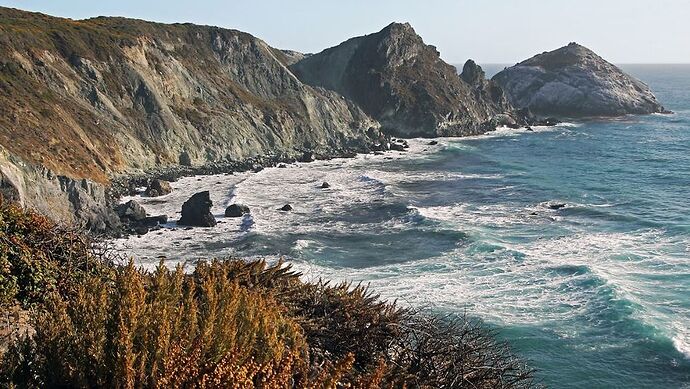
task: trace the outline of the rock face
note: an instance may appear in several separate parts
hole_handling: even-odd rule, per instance
[[[179,225],[204,227],[212,227],[216,225],[216,221],[215,218],[211,212],[212,202],[210,199],[209,191],[204,191],[195,194],[182,205],[181,219],[178,222]]]
[[[358,103],[367,113],[377,119],[388,134],[404,136],[456,136],[480,133],[493,129],[490,123],[495,114],[512,109],[497,85],[485,80],[481,68],[472,62],[463,78],[459,77],[455,68],[443,61],[435,47],[425,44],[409,24],[393,23],[377,33],[351,39],[337,46],[305,58],[290,67],[300,79],[306,83],[335,91]]]
[[[79,184],[83,178],[102,188],[82,190],[84,194],[104,191],[113,176],[173,165],[195,165],[267,155],[300,155],[305,150],[357,149],[369,144],[365,130],[379,125],[353,103],[333,92],[305,85],[286,67],[304,56],[275,49],[259,39],[240,31],[187,24],[168,25],[121,18],[99,18],[75,21],[0,7],[0,146],[10,157],[0,161],[1,175],[24,174],[27,165],[38,174],[2,179],[1,192],[17,196],[24,205],[40,208],[55,219],[77,221],[95,229],[103,226],[111,215],[76,212],[70,189],[57,181],[58,176]],[[53,207],[41,205],[48,192],[61,198]]]
[[[574,117],[599,116],[618,116],[628,114],[646,114],[666,111],[644,83],[628,75],[590,50],[573,42],[566,46],[550,52],[545,52],[504,70],[491,79],[503,88],[513,105],[520,108],[527,108],[536,114],[547,116]]]

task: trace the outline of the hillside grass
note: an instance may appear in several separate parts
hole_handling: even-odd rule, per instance
[[[171,270],[162,262],[152,273],[137,267],[133,262],[115,265],[110,254],[86,237],[13,204],[0,203],[0,282],[3,297],[0,311],[18,307],[31,313],[31,331],[18,330],[0,364],[0,386],[14,387],[128,387],[329,388],[534,388],[531,370],[477,323],[461,317],[440,317],[403,308],[383,300],[363,286],[323,282],[305,283],[287,265],[235,259],[200,261],[191,274],[179,266]]]

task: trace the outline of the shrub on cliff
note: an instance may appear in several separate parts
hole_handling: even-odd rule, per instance
[[[268,267],[264,261],[218,260],[198,263],[192,273],[184,273],[182,266],[170,271],[163,263],[152,273],[139,269],[131,262],[124,266],[114,265],[95,253],[88,239],[15,206],[0,206],[4,260],[11,270],[22,266],[26,271],[3,271],[3,276],[10,275],[6,295],[32,309],[34,333],[15,342],[0,363],[0,385],[27,387],[224,387],[247,388],[321,387],[394,388],[525,388],[534,386],[529,369],[476,323],[460,318],[441,318],[405,309],[379,299],[362,286],[301,282],[299,275],[280,263]]]
[[[43,302],[45,296],[54,291],[64,292],[78,284],[86,273],[110,272],[112,268],[94,248],[91,239],[79,232],[53,222],[47,218],[32,211],[23,209],[19,205],[5,201],[0,197],[0,310],[16,303],[25,308]]]

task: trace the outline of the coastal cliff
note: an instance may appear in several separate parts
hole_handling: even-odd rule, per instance
[[[455,68],[442,60],[435,46],[427,45],[408,23],[392,23],[379,32],[351,39],[339,45],[307,57],[290,67],[304,83],[333,90],[358,103],[364,111],[379,121],[386,132],[401,136],[461,136],[486,132],[495,128],[493,120],[497,115],[513,110],[496,84],[489,86],[478,66],[472,62],[477,69],[468,69],[467,78],[459,77]]]
[[[97,204],[105,199],[100,194],[113,177],[165,166],[194,165],[264,156],[297,156],[306,151],[332,153],[338,150],[361,149],[368,144],[367,130],[379,125],[356,105],[334,92],[303,84],[287,67],[302,57],[299,53],[277,50],[259,39],[239,31],[187,24],[168,25],[121,18],[99,18],[76,21],[0,7],[0,182],[5,195],[12,194],[26,205],[39,209],[60,220],[79,220],[100,229],[109,217],[81,216],[75,211],[84,207],[78,196],[95,193]]]
[[[357,37],[313,55],[274,48],[252,35],[234,30],[188,24],[163,24],[123,18],[101,17],[78,21],[0,7],[0,194],[58,220],[82,225],[97,232],[113,230],[119,221],[112,208],[113,198],[123,191],[110,190],[121,178],[181,168],[189,174],[224,170],[207,166],[240,166],[247,170],[271,162],[353,154],[389,144],[384,136],[423,137],[476,135],[503,125],[514,127],[537,124],[529,110],[541,115],[580,116],[659,112],[664,111],[647,87],[577,44],[535,57],[502,72],[489,81],[477,63],[468,59],[459,76],[456,68],[443,61],[435,47],[425,43],[409,24],[393,23],[374,34]]]
[[[519,108],[527,108],[539,115],[567,117],[606,116],[619,116],[629,114],[647,114],[667,111],[657,100],[647,85],[624,72],[587,48],[575,43],[571,44],[550,52],[545,52],[505,69],[494,76],[492,80],[503,88],[513,105]]]

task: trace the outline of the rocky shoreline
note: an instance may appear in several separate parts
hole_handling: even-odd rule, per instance
[[[362,154],[380,154],[390,151],[406,151],[409,147],[406,140],[382,135],[381,141],[366,147],[334,150],[330,152],[316,152],[309,150],[304,150],[294,155],[272,155],[250,158],[240,161],[217,162],[198,166],[186,166],[180,165],[150,170],[144,173],[119,176],[113,179],[107,193],[108,204],[108,211],[117,222],[109,224],[107,229],[98,232],[106,237],[115,238],[145,234],[148,230],[166,222],[160,216],[141,214],[136,218],[132,218],[120,202],[122,197],[144,194],[151,188],[153,182],[174,182],[184,177],[214,175],[223,174],[228,175],[249,172],[258,172],[266,168],[286,167],[286,164],[303,163],[341,158],[352,158]]]

